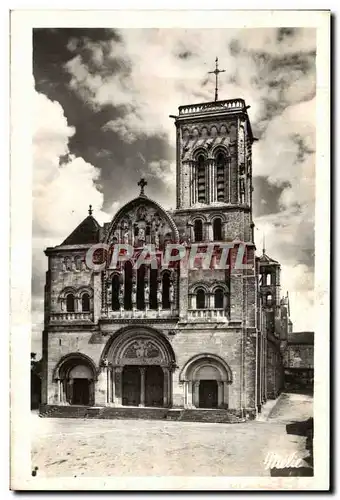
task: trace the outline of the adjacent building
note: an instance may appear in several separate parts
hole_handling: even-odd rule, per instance
[[[284,371],[285,389],[290,390],[306,388],[304,389],[313,389],[314,379],[314,332],[292,332],[288,334],[287,343],[284,353]]]

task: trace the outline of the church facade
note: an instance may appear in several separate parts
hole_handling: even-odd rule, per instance
[[[139,183],[140,193],[118,211],[111,221],[100,226],[90,210],[89,214],[61,245],[44,250],[48,260],[45,291],[45,323],[43,335],[43,353],[44,367],[42,403],[46,405],[178,408],[218,408],[252,419],[268,398],[275,398],[283,386],[283,370],[282,357],[288,333],[292,328],[289,316],[288,297],[282,298],[280,287],[280,264],[265,254],[256,256],[252,210],[252,147],[254,140],[245,102],[241,99],[182,106],[174,117],[176,138],[176,210],[166,211],[155,201],[149,198],[144,180]],[[164,253],[177,245],[182,245],[186,257],[163,266]],[[154,263],[135,264],[146,246],[154,249]],[[115,248],[133,248],[132,256],[123,252],[115,266],[108,265]],[[228,256],[227,265],[221,266],[222,254]],[[94,266],[89,265],[89,254],[93,257]],[[207,254],[211,257],[207,266],[204,259]]]

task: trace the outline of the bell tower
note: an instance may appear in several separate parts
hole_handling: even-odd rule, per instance
[[[187,106],[180,106],[179,115],[176,119],[177,133],[177,208],[182,209],[224,205],[235,206],[240,205],[251,208],[252,202],[252,192],[251,149],[253,141],[252,133],[245,103],[243,99],[238,99]]]
[[[179,107],[179,114],[175,116],[177,161],[176,166],[176,213],[184,213],[188,214],[203,213],[212,215],[216,213],[223,214],[223,222],[225,226],[223,232],[223,241],[237,239],[253,243],[252,201],[252,145],[254,140],[247,111],[248,107],[243,99],[234,99],[183,106]],[[208,232],[204,240],[208,241],[216,240]]]

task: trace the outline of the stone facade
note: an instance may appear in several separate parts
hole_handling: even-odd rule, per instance
[[[48,260],[45,291],[45,326],[43,334],[44,377],[42,403],[54,405],[79,404],[93,406],[156,406],[184,408],[223,408],[244,415],[255,415],[267,398],[276,398],[283,385],[282,350],[289,326],[289,301],[280,297],[280,265],[263,253],[261,257],[256,256],[252,210],[252,149],[253,137],[245,103],[242,99],[181,107],[175,119],[177,146],[177,193],[176,210],[168,212],[145,195],[142,181],[140,195],[121,208],[112,221],[101,227],[91,213],[60,246],[46,249]],[[88,265],[87,257],[93,245],[107,245],[106,261],[111,261],[116,244],[134,247],[134,254],[124,262],[96,269]],[[192,267],[183,259],[173,266],[161,267],[160,262],[170,244],[179,244],[188,252],[196,246],[198,255]],[[133,266],[147,244],[156,248],[155,265]],[[221,245],[230,243],[229,269],[219,268]],[[199,253],[206,255],[209,243],[213,248],[209,265],[200,264]],[[103,249],[93,253],[92,262],[103,263]],[[241,267],[235,264],[243,247],[244,254]]]

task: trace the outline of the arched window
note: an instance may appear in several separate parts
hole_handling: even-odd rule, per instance
[[[145,308],[145,298],[144,294],[145,290],[145,286],[144,282],[145,278],[145,265],[140,265],[137,271],[137,309],[142,310],[146,309]]]
[[[68,271],[70,271],[72,268],[72,263],[71,258],[67,257],[64,260],[65,269]]]
[[[203,289],[198,289],[196,293],[196,308],[199,309],[204,309],[205,307],[205,293]]]
[[[198,156],[197,161],[197,199],[199,203],[206,203],[206,170],[204,154],[203,156],[202,154]]]
[[[66,297],[66,308],[67,312],[75,312],[75,301],[74,296],[72,293],[68,293]]]
[[[151,268],[150,271],[150,290],[149,305],[150,309],[157,309],[157,297],[158,277],[158,269],[155,269]]]
[[[203,225],[202,220],[198,219],[196,219],[194,223],[194,236],[195,242],[199,242],[203,241]]]
[[[129,261],[127,261],[124,266],[124,309],[129,310],[133,309],[132,308],[132,263]]]
[[[272,294],[267,294],[266,298],[266,302],[268,306],[271,306],[272,304]]]
[[[170,277],[169,273],[164,273],[162,280],[162,308],[165,309],[169,309],[170,307],[170,293],[169,295],[170,287]]]
[[[213,222],[213,240],[216,241],[221,241],[222,239],[222,222],[220,218],[215,218]]]
[[[76,256],[75,259],[75,264],[76,270],[81,270],[82,264],[82,257],[80,256]]]
[[[214,308],[218,309],[222,309],[224,306],[224,294],[222,289],[221,288],[217,288],[214,293]]]
[[[81,298],[81,304],[83,313],[84,312],[89,312],[90,310],[90,298],[88,293],[84,293]]]
[[[112,291],[111,298],[112,306],[112,310],[118,310],[120,309],[119,296],[120,283],[119,282],[119,277],[116,273],[112,278]]]
[[[265,284],[269,286],[270,284],[271,286],[271,275],[272,274],[268,273],[265,275],[266,279]]]

